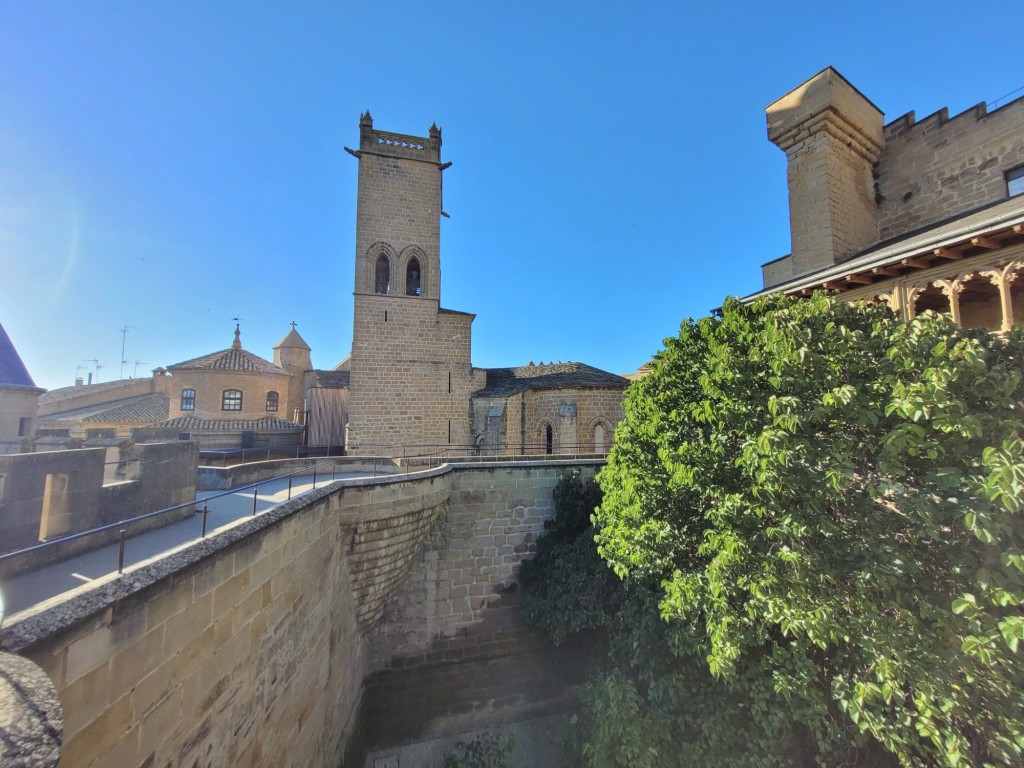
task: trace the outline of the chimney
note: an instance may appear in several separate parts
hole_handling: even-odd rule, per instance
[[[75,387],[79,387],[84,386],[84,382],[82,377],[76,377],[74,384]]]
[[[879,229],[874,189],[873,167],[883,148],[883,113],[830,66],[766,108],[768,138],[787,154],[793,277],[817,271],[848,259],[878,241]]]

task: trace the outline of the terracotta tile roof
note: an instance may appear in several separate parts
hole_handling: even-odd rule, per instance
[[[2,325],[0,325],[0,386],[7,387],[21,387],[38,389],[10,339]]]
[[[523,366],[510,368],[486,369],[487,385],[482,389],[474,393],[472,397],[506,397],[530,389],[603,388],[625,389],[629,385],[629,381],[623,377],[582,363],[570,362]]]
[[[204,419],[192,416],[176,418],[151,425],[155,427],[170,428],[192,432],[206,432],[269,431],[287,432],[300,431],[305,427],[293,422],[273,417],[251,420],[226,420]]]
[[[172,372],[190,370],[212,370],[259,373],[263,373],[287,376],[288,375],[283,369],[264,359],[241,348],[230,348],[171,365],[167,369]]]
[[[59,422],[100,422],[148,424],[166,419],[169,412],[169,397],[162,394],[149,394],[49,414],[39,418],[39,423],[52,424]]]
[[[308,350],[310,350],[309,346],[293,327],[286,336],[273,347],[275,349],[284,347],[297,348]]]
[[[40,404],[54,403],[72,399],[88,394],[92,394],[112,390],[123,387],[128,387],[138,382],[138,379],[124,379],[107,382],[77,386],[71,386],[53,389],[40,396]]]

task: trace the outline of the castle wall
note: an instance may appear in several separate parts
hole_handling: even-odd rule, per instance
[[[443,698],[460,710],[439,712],[435,725],[501,721],[515,713],[536,712],[566,701],[567,672],[574,658],[561,658],[520,627],[514,607],[515,575],[552,510],[551,491],[559,473],[577,465],[569,462],[493,467],[445,467],[398,478],[339,481],[126,572],[63,602],[11,617],[0,633],[0,649],[20,653],[41,666],[57,686],[66,721],[61,766],[268,765],[338,766],[351,764],[368,664],[389,664],[401,654],[424,654],[418,671],[403,663],[401,669],[449,687],[437,689],[410,688],[409,717],[398,718],[394,709],[364,708],[363,719],[379,745],[424,732],[431,705]],[[432,656],[439,647],[471,664],[461,676]],[[495,696],[483,705],[474,699],[475,671],[483,671]],[[430,605],[437,636],[422,633],[420,608]],[[428,562],[446,563],[445,570],[428,571]]]
[[[194,500],[199,447],[189,441],[133,445],[122,454],[124,478],[107,483],[106,449],[95,448],[0,456],[0,554],[38,545],[44,517],[46,538],[52,539],[107,525],[132,517]],[[117,540],[118,531],[111,530],[0,562],[0,577],[10,577]],[[190,506],[130,526],[130,534],[139,533],[186,518],[194,514],[194,508]]]
[[[366,743],[383,756],[385,748],[562,710],[572,703],[572,688],[584,679],[587,656],[572,644],[558,648],[523,626],[519,617],[518,571],[523,560],[532,556],[547,521],[554,515],[552,491],[561,473],[577,469],[592,477],[602,462],[592,461],[571,463],[539,462],[461,467],[451,475],[451,501],[370,638],[368,666],[373,672],[366,682]]]
[[[950,119],[945,108],[916,123],[912,112],[884,126],[885,145],[877,165],[879,204],[880,238],[884,240],[1008,197],[1004,172],[1024,164],[1024,99],[1019,99],[989,113],[983,103]]]

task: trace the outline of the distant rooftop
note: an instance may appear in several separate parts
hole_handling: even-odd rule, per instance
[[[169,399],[167,395],[159,394],[148,394],[104,403],[91,405],[66,411],[53,413],[40,417],[40,423],[50,424],[65,421],[125,423],[150,423],[166,419],[169,412]]]
[[[316,379],[316,385],[325,388],[347,388],[350,384],[350,371],[346,370],[338,370],[316,370],[312,371]]]
[[[591,387],[624,389],[631,383],[621,376],[579,362],[566,362],[524,366],[508,368],[485,369],[487,380],[486,386],[472,395],[476,397],[506,397],[530,389],[549,389]]]
[[[128,387],[138,382],[138,379],[122,379],[113,381],[84,385],[86,384],[58,388],[48,391],[41,396],[39,401],[41,405],[69,400],[87,394],[99,393],[124,387]]]
[[[242,431],[301,431],[303,426],[287,420],[271,417],[249,420],[225,420],[207,419],[191,416],[186,416],[165,421],[152,425],[159,428],[172,428],[184,431],[194,432],[207,431],[219,432]]]
[[[288,375],[283,369],[264,359],[239,347],[230,348],[171,365],[166,368],[171,372],[193,370],[216,370],[240,372],[265,373],[281,375]]]

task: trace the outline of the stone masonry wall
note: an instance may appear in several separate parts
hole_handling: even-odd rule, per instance
[[[356,295],[355,304],[349,399],[349,427],[348,452],[355,455],[416,453],[450,444],[469,445],[469,395],[476,385],[470,363],[471,315],[440,311],[432,301],[407,297]]]
[[[377,754],[387,754],[387,748],[564,710],[573,703],[575,688],[585,677],[590,648],[588,644],[554,647],[543,637],[529,631],[520,620],[517,576],[521,562],[536,551],[536,542],[553,513],[552,491],[561,473],[578,470],[591,477],[603,462],[538,462],[462,467],[451,475],[451,502],[370,638],[368,666],[374,671],[366,681],[366,746]]]
[[[336,768],[354,739],[366,650],[358,625],[339,515],[342,498],[336,485],[311,493],[160,560],[147,563],[99,587],[44,611],[19,615],[0,634],[0,647],[25,655],[44,668],[57,687],[65,716],[65,739],[60,766],[153,766],[294,765]]]
[[[552,491],[560,475],[577,469],[592,477],[603,461],[541,462],[476,465],[462,465],[450,475],[450,505],[412,565],[372,635],[369,667],[374,670],[407,665],[410,658],[422,657],[436,641],[463,637],[468,627],[482,622],[487,613],[517,591],[516,580],[520,564],[536,551],[536,540],[543,534],[545,521],[553,517]]]
[[[877,165],[880,227],[880,237],[884,240],[1007,197],[1005,172],[1024,164],[1024,99],[1019,99],[989,113],[983,103],[950,119],[945,108],[916,123],[912,112],[884,126],[885,146]]]
[[[508,398],[505,415],[505,451],[518,454],[524,441],[528,454],[543,454],[545,450],[545,424],[550,423],[553,429],[553,453],[586,453],[594,451],[594,428],[598,422],[605,425],[605,450],[610,446],[614,429],[624,416],[623,404],[624,392],[617,389],[581,388],[577,389],[533,390]],[[559,408],[564,404],[576,405],[576,415],[571,417],[564,416]],[[521,423],[523,419],[522,400],[525,396],[526,403],[525,416],[526,428],[525,442],[522,438]]]
[[[425,258],[421,258],[423,299],[440,300],[440,253],[441,172],[438,163],[439,153],[425,153],[422,159],[389,155],[386,146],[379,149],[375,147],[362,152],[359,161],[356,234],[356,258],[355,293],[373,294],[375,290],[375,264],[378,254],[372,247],[379,242],[387,243],[391,250],[390,277],[392,294],[405,294],[405,274],[397,257],[407,246],[414,246],[421,250]]]
[[[291,376],[280,374],[231,371],[183,370],[175,372],[171,380],[169,400],[169,419],[185,416],[217,420],[277,418],[291,420],[294,407],[302,407],[301,401],[295,406],[288,402]],[[223,392],[229,389],[242,390],[242,409],[238,411],[222,411]],[[192,411],[181,411],[181,394],[184,389],[196,390],[195,407]],[[266,408],[268,391],[277,391],[279,396],[277,411],[268,412]]]
[[[24,387],[0,387],[0,454],[9,453],[20,453],[25,450],[35,431],[37,419],[37,403],[41,390]]]
[[[46,539],[52,539],[104,526],[142,514],[183,504],[194,499],[198,446],[190,441],[133,445],[125,452],[126,480],[106,484],[104,466],[106,451],[102,448],[0,456],[0,554],[26,548],[39,543],[46,502],[47,476],[52,475],[67,477],[67,483],[62,494],[52,490],[45,527]],[[116,540],[118,531],[111,530],[0,562],[0,576],[9,577]],[[131,525],[130,533],[139,533],[191,516],[195,509],[188,507]]]
[[[367,664],[404,674],[423,661],[414,673],[423,684],[442,683],[450,689],[405,700],[402,678],[390,678],[392,698],[376,696],[362,716],[378,743],[422,730],[425,720],[457,725],[540,710],[565,701],[582,669],[580,655],[569,649],[557,653],[526,633],[517,620],[515,575],[551,513],[551,491],[559,473],[577,466],[592,474],[600,462],[531,463],[527,465],[448,466],[400,477],[339,481],[106,580],[67,599],[13,616],[0,633],[0,650],[16,652],[39,664],[56,684],[66,720],[62,767],[145,766],[295,765],[331,768],[353,762]],[[437,653],[470,662],[462,671],[486,674],[487,686],[476,688],[478,677],[435,662]],[[430,714],[440,702],[453,711]]]

